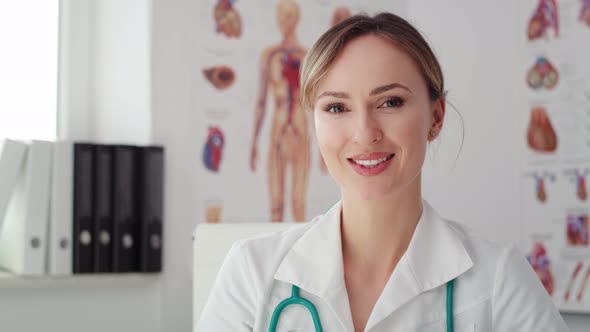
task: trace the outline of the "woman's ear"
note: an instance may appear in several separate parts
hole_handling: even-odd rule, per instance
[[[443,126],[446,109],[446,100],[444,96],[433,103],[432,106],[433,122],[429,130],[428,141],[431,141],[437,138]]]

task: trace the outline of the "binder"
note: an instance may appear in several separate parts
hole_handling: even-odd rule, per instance
[[[94,272],[101,273],[108,273],[113,271],[113,246],[112,242],[113,236],[112,192],[112,187],[113,178],[112,174],[113,156],[112,147],[107,145],[96,145],[95,150],[95,166],[94,189],[94,237],[96,241],[94,241]]]
[[[89,273],[94,272],[94,254],[93,235],[94,231],[93,222],[93,205],[94,183],[94,145],[85,143],[74,143],[74,178],[73,223],[73,257],[72,268],[74,274]]]
[[[6,209],[9,203],[11,196],[16,184],[17,177],[24,165],[25,155],[29,146],[26,143],[14,140],[4,139],[0,147],[0,233],[6,212]]]
[[[160,272],[162,269],[162,264],[163,196],[164,149],[157,146],[141,147],[140,165],[140,216],[140,272]]]
[[[72,270],[73,254],[72,250],[73,220],[74,178],[74,143],[70,141],[59,141],[54,143],[54,154],[53,163],[51,196],[48,247],[48,271],[50,275],[72,275]]]
[[[113,149],[113,239],[113,272],[139,272],[139,233],[138,210],[138,176],[137,172],[138,154],[138,148],[133,146],[121,145],[115,145]]]
[[[25,166],[17,177],[17,184],[8,206],[4,226],[0,235],[0,266],[21,275],[44,275],[46,271],[47,244],[46,244],[49,215],[49,207],[52,161],[52,143],[43,141],[32,141],[25,158]]]

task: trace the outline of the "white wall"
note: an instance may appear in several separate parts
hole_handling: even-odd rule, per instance
[[[192,79],[200,73],[196,63],[195,36],[196,35],[199,1],[191,0],[154,0],[152,4],[153,11],[152,32],[152,111],[154,139],[166,145],[166,173],[165,226],[164,240],[166,244],[164,252],[164,292],[163,297],[164,331],[192,331],[192,244],[191,240],[192,232],[197,220],[196,195],[199,182],[194,177],[194,155],[199,152],[190,149],[196,145],[187,143],[194,139],[191,131],[192,125],[186,121],[188,113],[199,111],[191,108]]]
[[[61,38],[60,43],[60,85],[58,134],[60,138],[101,141],[102,142],[148,144],[152,139],[151,98],[151,0],[103,0],[99,1],[87,0],[61,0],[60,19]]]
[[[60,5],[59,78],[58,91],[58,119],[57,124],[58,130],[57,137],[78,140],[90,139],[94,134],[90,119],[90,100],[89,95],[90,91],[90,38],[93,20],[91,20],[92,12],[89,0],[61,0]]]
[[[96,140],[146,144],[151,142],[151,75],[150,68],[151,54],[150,50],[151,40],[151,0],[101,0],[92,2],[93,9],[90,20],[94,22],[90,40],[91,66],[89,76],[91,84],[90,94]]]

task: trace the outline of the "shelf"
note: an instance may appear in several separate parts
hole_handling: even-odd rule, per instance
[[[64,283],[84,284],[90,284],[94,285],[107,284],[149,284],[161,280],[161,273],[142,273],[98,274],[87,274],[60,276],[51,276],[47,275],[39,276],[25,276],[13,274],[5,271],[0,271],[0,288],[7,286],[14,286],[25,285],[30,286],[37,285],[41,286],[46,285],[55,285]]]

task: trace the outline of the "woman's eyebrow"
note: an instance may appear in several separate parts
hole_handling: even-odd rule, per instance
[[[412,91],[407,87],[401,84],[397,83],[392,83],[382,86],[378,87],[372,90],[369,95],[372,96],[378,95],[389,90],[396,89],[394,88],[399,88],[407,90],[408,92],[412,93]]]
[[[351,96],[347,93],[343,92],[338,92],[324,91],[326,92],[322,92],[316,99],[316,100],[327,96],[343,99],[349,99],[350,97]]]
[[[400,88],[408,91],[411,93],[412,91],[407,87],[401,84],[397,83],[392,83],[382,86],[378,87],[372,90],[369,95],[372,96],[378,95],[382,93],[396,88]],[[324,91],[315,99],[318,100],[323,97],[327,97],[328,96],[343,99],[350,99],[350,95],[348,93],[344,92]]]

